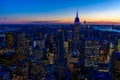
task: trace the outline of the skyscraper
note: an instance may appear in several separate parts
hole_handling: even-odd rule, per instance
[[[80,37],[79,32],[80,28],[80,24],[81,24],[78,16],[78,12],[77,11],[76,16],[74,23],[74,27],[73,40],[73,50],[72,48],[73,53],[72,51],[72,56],[76,56],[74,57],[78,56],[78,53],[73,54],[75,53],[73,52],[77,52],[79,48],[80,39],[79,35]]]
[[[60,30],[58,34],[58,54],[60,58],[63,58],[65,53],[64,42],[64,35],[63,30]]]
[[[6,48],[10,49],[13,48],[14,44],[14,33],[6,33]]]
[[[115,51],[116,51],[120,52],[120,39],[118,39],[115,46]]]
[[[64,57],[65,55],[64,40],[64,35],[63,30],[59,30],[58,35],[58,57],[55,61],[55,72],[60,74],[58,75],[59,79],[57,80],[63,80],[64,76],[65,78],[65,74],[67,63],[67,59]]]
[[[76,16],[74,23],[74,34],[73,41],[76,43],[78,43],[79,39],[79,34],[80,24],[81,24],[78,16],[78,12],[77,11]]]
[[[25,34],[21,32],[17,33],[17,47],[20,48],[24,48],[25,44]]]
[[[120,52],[113,52],[111,56],[110,63],[109,67],[110,65],[110,71],[112,78],[112,80],[120,80],[120,67],[119,69],[120,65]]]
[[[85,45],[84,43],[85,47],[84,54],[85,58],[85,62],[84,60],[85,64],[84,63],[85,67],[90,67],[91,66],[96,67],[99,61],[99,50],[100,48],[99,43],[99,39],[97,38],[87,38],[83,39],[85,40]]]
[[[1,49],[5,47],[5,34],[4,33],[0,33],[0,47]]]
[[[76,14],[76,17],[74,21],[74,24],[80,24],[80,21],[78,15],[78,11]]]
[[[25,54],[26,56],[25,51],[25,34],[23,32],[19,32],[17,33],[16,34],[16,52],[19,54],[17,54],[19,59],[20,59],[23,58],[21,59],[25,58]],[[23,55],[24,55],[24,56],[23,57]]]

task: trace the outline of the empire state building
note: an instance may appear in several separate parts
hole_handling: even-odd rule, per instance
[[[78,11],[76,14],[76,17],[74,21],[74,34],[73,41],[77,44],[79,41],[79,35],[80,23],[81,25],[78,15]]]
[[[76,14],[76,17],[74,21],[74,24],[80,24],[80,21],[78,15],[78,11]]]

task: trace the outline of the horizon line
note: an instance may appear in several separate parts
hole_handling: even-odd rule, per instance
[[[53,20],[47,20],[49,21],[45,20],[47,21],[26,21],[12,22],[0,22],[0,24],[74,24],[74,22],[69,21],[65,21],[61,22],[63,21]],[[89,21],[87,22],[86,20],[86,24],[90,25],[88,24],[92,25],[91,24],[106,25],[120,25],[120,22],[110,21]],[[84,24],[84,21],[81,21],[82,24]]]

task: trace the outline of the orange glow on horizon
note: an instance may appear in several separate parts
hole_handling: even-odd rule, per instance
[[[56,23],[68,23],[73,24],[74,23],[74,19],[72,17],[70,18],[59,18],[58,21],[56,17],[56,20],[49,20],[51,19],[47,20],[39,20],[39,18],[35,19],[30,19],[26,20],[28,19],[20,20],[16,19],[6,20],[0,20],[0,23],[3,23],[6,24],[4,23],[8,24],[6,23],[10,24],[8,23],[15,24],[20,24],[18,23],[22,24],[29,23],[36,22],[40,23],[38,22],[43,22]],[[83,18],[80,18],[80,22],[83,23],[85,21],[89,24],[120,24],[120,19],[113,19],[115,18],[107,19],[98,19],[88,18],[90,19],[86,18],[87,19]]]
[[[85,20],[87,23],[91,23],[95,24],[93,23],[98,24],[120,24],[120,19],[110,18],[112,19],[94,19],[92,18],[88,19],[80,18],[80,21],[82,24]],[[60,20],[61,23],[74,23],[74,20],[72,19],[63,19],[65,20]]]

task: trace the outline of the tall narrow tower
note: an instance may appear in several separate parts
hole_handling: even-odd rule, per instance
[[[75,24],[80,24],[80,21],[78,16],[78,12],[77,10],[76,17],[74,23]]]
[[[79,41],[79,34],[80,24],[81,24],[78,16],[78,12],[77,11],[76,16],[74,23],[74,35],[73,40],[76,45]]]
[[[65,53],[64,42],[64,35],[63,30],[60,30],[58,36],[58,50],[59,58],[64,58]]]

